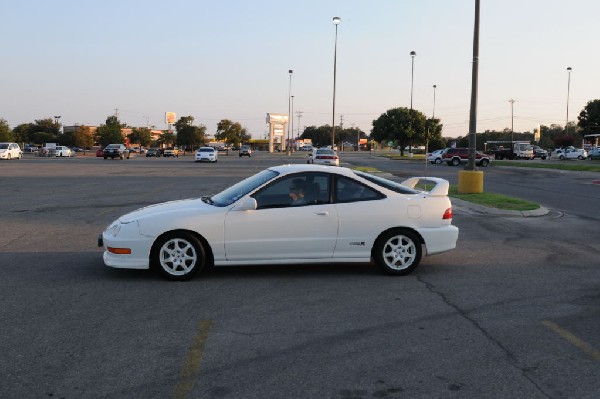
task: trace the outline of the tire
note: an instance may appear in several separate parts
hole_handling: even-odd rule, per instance
[[[454,166],[459,166],[460,162],[461,161],[457,158],[453,158],[451,161],[451,165]]]
[[[434,162],[436,164],[441,164],[442,162],[441,158],[436,158]]]
[[[560,160],[564,160],[566,158],[562,155],[560,155],[559,158]]]
[[[186,232],[175,232],[158,239],[153,246],[151,257],[151,265],[160,271],[164,277],[171,280],[182,281],[190,279],[194,275],[206,267],[206,252],[201,242],[193,235]]]
[[[582,155],[579,155],[578,158],[579,160],[583,160],[584,159]]]
[[[106,156],[102,157],[105,159],[103,160],[107,160],[108,157]]]
[[[544,156],[542,156],[541,159],[544,160],[547,158]]]
[[[12,159],[12,155],[9,153],[7,156],[7,160],[11,160]]]
[[[384,272],[391,275],[405,275],[410,273],[417,268],[420,262],[422,255],[421,243],[416,234],[410,231],[401,229],[389,231],[378,238],[373,248],[373,258],[377,266]]]
[[[487,159],[482,159],[480,162],[480,166],[485,167],[487,167],[489,163],[489,160]]]

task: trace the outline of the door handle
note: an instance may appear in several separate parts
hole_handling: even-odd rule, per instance
[[[327,211],[321,211],[313,213],[318,216],[328,216],[329,214],[329,212]]]

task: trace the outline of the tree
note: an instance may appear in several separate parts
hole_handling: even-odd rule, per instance
[[[165,131],[157,141],[160,144],[164,144],[168,146],[174,143],[176,138],[174,133],[170,132],[172,131],[167,131],[166,133]]]
[[[31,135],[30,136],[31,128],[34,125],[31,123],[24,123],[26,124],[21,124],[16,126],[13,130],[14,139],[18,142],[26,143],[30,143],[34,142]]]
[[[424,114],[416,110],[411,110],[404,107],[389,109],[388,111],[372,122],[373,128],[370,136],[375,140],[381,142],[392,142],[399,146],[401,155],[403,156],[405,147],[415,144],[425,144],[427,139],[426,126],[426,118]]]
[[[578,117],[578,121],[577,125],[581,130],[581,134],[584,135],[596,133],[600,133],[600,98],[595,100],[589,101],[582,111],[580,113]]]
[[[143,147],[147,147],[151,143],[152,137],[150,129],[146,127],[140,128],[133,128],[131,133],[127,136],[131,144],[132,143],[136,143]]]
[[[242,143],[248,141],[251,137],[247,132],[246,128],[243,128],[240,123],[231,121],[227,119],[222,119],[217,125],[217,131],[215,134],[215,139],[225,142],[233,146],[238,146]]]
[[[6,120],[4,119],[0,119],[0,141],[12,142],[13,140],[13,136],[14,136]]]
[[[310,126],[306,127],[304,131],[300,137],[302,139],[310,139],[314,147],[321,147],[331,145],[332,139],[332,130],[331,126],[327,125],[323,125],[319,127],[314,126]]]
[[[125,125],[120,122],[116,116],[110,116],[106,118],[106,123],[99,126],[96,133],[97,142],[103,147],[108,146],[106,145],[113,143],[118,144],[124,142],[124,138],[121,130]]]
[[[194,119],[191,115],[185,117],[181,117],[174,125],[176,129],[177,133],[176,141],[178,146],[186,147],[189,146],[193,148],[206,144],[206,127],[202,125],[197,126],[193,125]]]

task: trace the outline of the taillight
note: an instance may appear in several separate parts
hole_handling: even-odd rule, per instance
[[[447,220],[452,219],[453,215],[452,214],[452,208],[447,208],[443,215],[443,220]]]

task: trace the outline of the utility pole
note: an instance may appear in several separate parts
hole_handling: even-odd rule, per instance
[[[301,119],[303,115],[301,114],[304,112],[300,111],[298,111],[296,112],[298,120],[297,131],[297,136],[300,137],[300,119]]]
[[[514,99],[510,99],[509,102],[511,105],[511,147],[514,151],[514,116],[513,109],[515,101]]]

